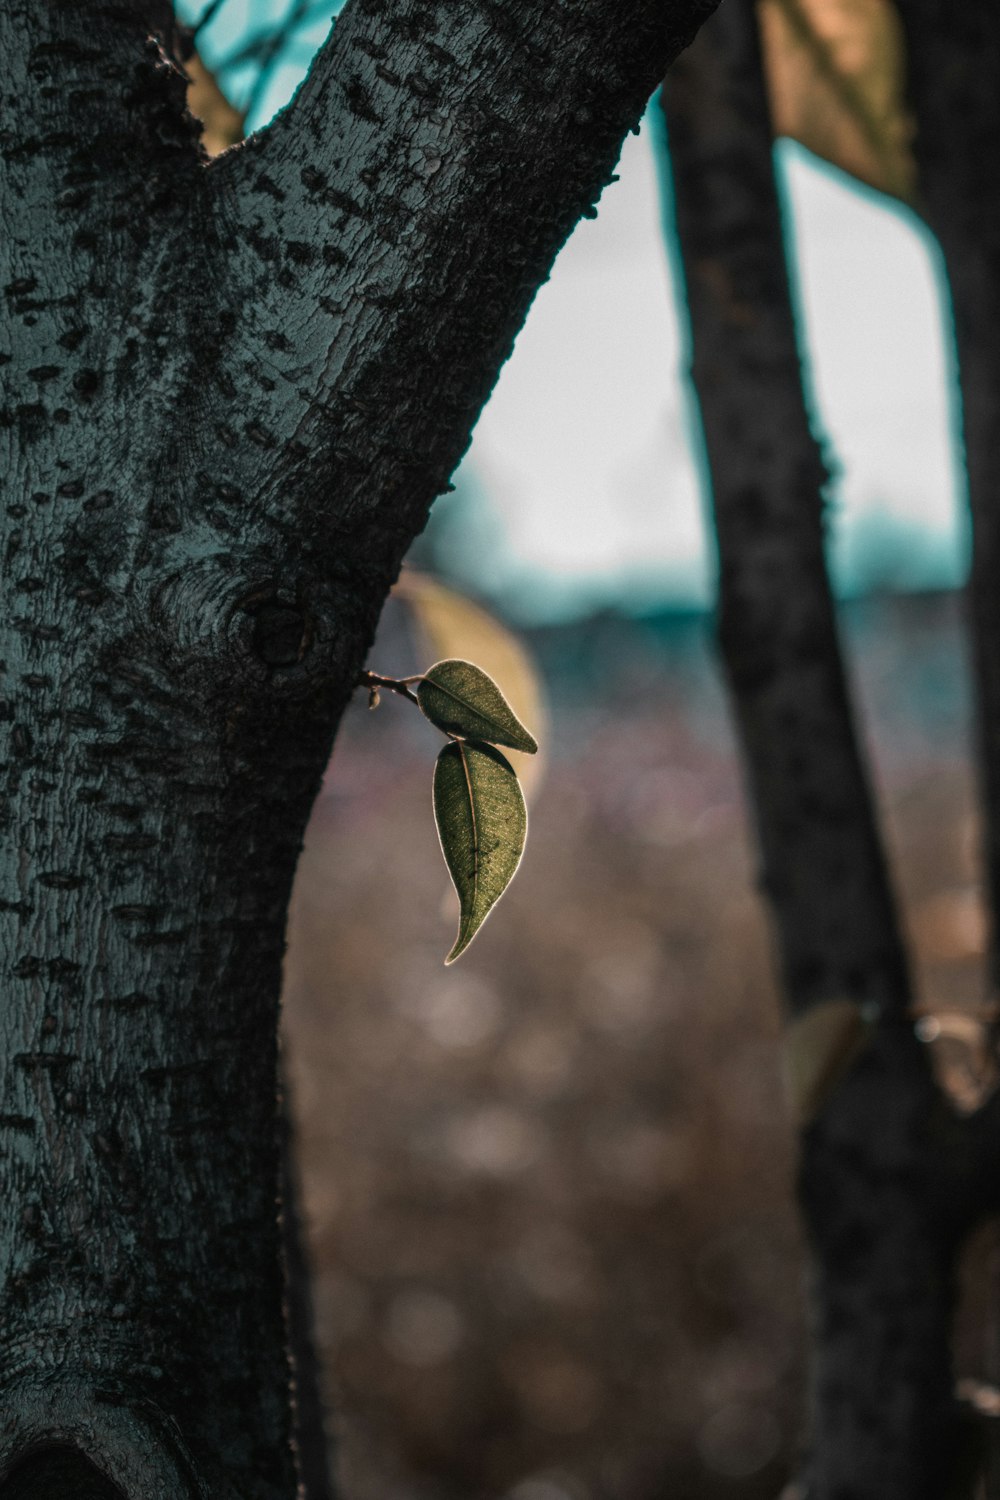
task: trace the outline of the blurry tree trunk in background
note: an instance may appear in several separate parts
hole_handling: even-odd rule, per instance
[[[914,148],[923,213],[941,243],[953,310],[961,401],[961,422],[972,522],[970,607],[984,821],[984,859],[993,939],[991,947],[991,1000],[1000,994],[1000,714],[1000,8],[991,0],[969,0],[958,8],[937,0],[897,0],[907,46],[909,95],[916,122]]]
[[[664,89],[677,230],[689,305],[692,375],[702,419],[719,549],[719,641],[741,744],[762,859],[762,886],[772,909],[789,1016],[789,1045],[820,1074],[837,1071],[825,1024],[865,1038],[851,1066],[810,1101],[802,1123],[800,1197],[812,1249],[814,1310],[810,1446],[805,1483],[812,1500],[942,1500],[962,1460],[950,1351],[956,1253],[967,1229],[998,1202],[997,1107],[960,1122],[937,1091],[911,1019],[907,965],[846,685],[823,547],[824,470],[805,403],[772,156],[772,137],[753,0],[728,0],[672,73]]]
[[[296,1491],[277,1203],[276,1036],[286,905],[304,828],[336,728],[402,556],[462,454],[477,415],[556,251],[612,174],[624,135],[713,0],[601,0],[539,7],[524,0],[352,0],[293,103],[265,133],[207,166],[188,115],[173,18],[166,0],[103,7],[74,0],[8,0],[0,9],[7,110],[0,135],[2,205],[0,730],[3,764],[0,867],[0,1498],[123,1494],[126,1500],[291,1500]]]

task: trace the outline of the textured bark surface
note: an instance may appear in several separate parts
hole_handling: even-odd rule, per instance
[[[208,167],[188,119],[165,5],[12,0],[0,8],[2,237],[0,596],[0,1198],[0,1496],[37,1500],[57,1483],[95,1489],[79,1451],[127,1497],[285,1497],[295,1494],[277,1204],[276,1026],[285,908],[304,825],[336,728],[400,558],[447,480],[534,293],[575,220],[591,208],[658,77],[710,7],[710,0],[598,0],[537,6],[506,0],[354,0],[293,106],[269,132]],[[63,1450],[16,1467],[29,1450]]]
[[[993,929],[991,981],[994,991],[1000,986],[1000,960],[996,935],[1000,924],[1000,536],[1000,343],[996,335],[1000,319],[1000,13],[990,0],[972,0],[957,10],[939,0],[898,0],[908,53],[908,88],[916,125],[914,148],[923,210],[942,247],[954,314],[963,439],[972,523],[972,563],[969,589],[980,767],[985,815],[985,866]]]
[[[754,8],[750,0],[729,0],[674,70],[664,89],[679,241],[690,307],[692,372],[703,421],[719,546],[720,644],[742,746],[789,1007],[794,1016],[823,999],[851,999],[873,1018],[873,1040],[803,1133],[799,1193],[813,1250],[813,1380],[808,1495],[814,1500],[943,1500],[960,1457],[950,1353],[955,1254],[968,1226],[996,1206],[997,1107],[959,1122],[937,1093],[910,1021],[906,962],[862,758],[853,724],[824,557],[822,511],[826,474],[810,427],[800,368]]]

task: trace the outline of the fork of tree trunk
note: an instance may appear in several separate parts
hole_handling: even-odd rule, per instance
[[[600,0],[540,7],[525,0],[351,0],[291,107],[254,140],[208,164],[187,111],[179,40],[168,0],[114,6],[14,0],[0,7],[6,106],[0,140],[2,611],[0,622],[0,1199],[0,1497],[35,1500],[63,1493],[134,1500],[292,1500],[297,1488],[278,1200],[277,1022],[286,908],[302,835],[336,731],[401,559],[464,451],[478,413],[561,244],[612,176],[623,138],[713,0]]]

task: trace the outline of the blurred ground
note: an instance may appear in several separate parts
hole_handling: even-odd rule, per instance
[[[802,1259],[792,1202],[794,1146],[783,1108],[777,999],[745,829],[737,765],[702,618],[667,615],[636,623],[612,616],[532,635],[553,709],[547,776],[532,809],[527,855],[515,883],[465,958],[444,970],[456,920],[432,822],[429,779],[440,739],[407,703],[391,700],[369,714],[359,694],[310,829],[293,910],[287,984],[287,1035],[317,1276],[318,1311],[345,1500],[646,1500],[776,1496],[794,1463],[804,1406]],[[967,703],[956,600],[912,597],[853,606],[846,617],[925,1003],[970,1013],[981,1000],[982,917],[974,883],[975,832],[965,752]],[[418,668],[398,617],[390,618],[370,663],[398,674]],[[973,1296],[959,1372],[983,1374],[982,1307]]]

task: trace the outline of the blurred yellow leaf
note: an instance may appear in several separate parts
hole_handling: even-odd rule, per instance
[[[912,124],[904,101],[905,67],[901,28],[891,0],[760,0],[760,18],[775,135],[787,135],[859,180],[913,206],[916,198],[916,170],[911,150]]]
[[[221,90],[213,74],[207,68],[195,53],[185,65],[190,79],[187,100],[189,111],[203,122],[202,143],[209,155],[213,156],[243,139],[244,131],[243,115],[230,103]]]
[[[848,999],[832,999],[812,1006],[789,1022],[784,1039],[784,1057],[786,1086],[794,1118],[799,1126],[807,1125],[816,1118],[870,1038],[871,1028],[855,1001]]]
[[[536,756],[511,749],[504,751],[517,774],[527,800],[537,789],[542,774],[547,717],[539,674],[526,648],[506,626],[480,606],[422,573],[406,569],[392,592],[409,607],[429,659],[461,657],[476,664],[496,682],[519,720],[529,726],[543,748]]]

